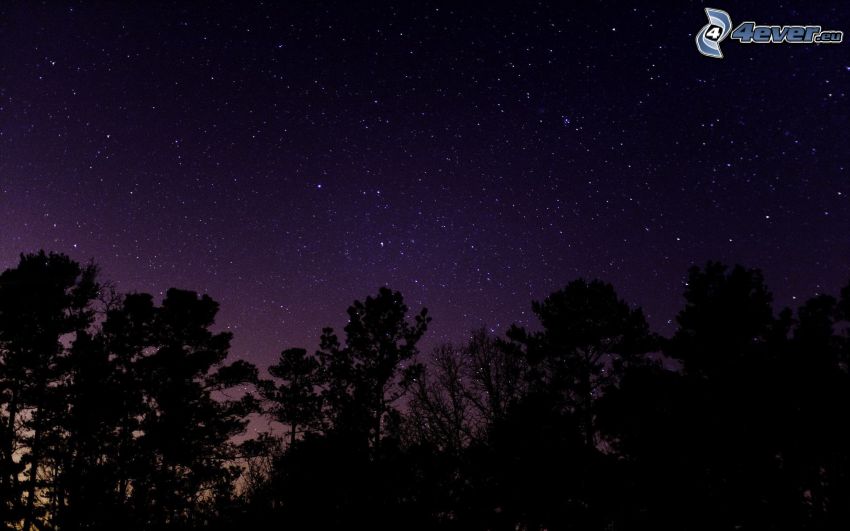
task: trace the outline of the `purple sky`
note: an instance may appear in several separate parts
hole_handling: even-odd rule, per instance
[[[693,36],[707,22],[701,3],[655,8],[618,2],[469,8],[426,2],[403,8],[332,5],[281,7],[275,2],[148,7],[81,1],[72,6],[0,4],[0,268],[15,265],[18,253],[43,248],[98,262],[120,289],[160,293],[172,286],[207,292],[222,304],[219,325],[235,332],[234,353],[266,367],[284,346],[315,348],[321,326],[341,326],[347,305],[385,284],[402,291],[412,309],[428,306],[434,319],[426,344],[463,338],[470,328],[486,325],[501,333],[512,322],[528,324],[531,300],[541,298],[579,276],[609,280],[627,301],[644,307],[657,331],[671,331],[687,267],[713,259],[763,268],[779,304],[792,304],[819,291],[835,292],[850,279],[850,45],[723,45],[727,57],[715,61],[697,53]],[[732,19],[782,24],[814,23],[850,31],[847,3],[796,2],[779,7],[735,2]]]

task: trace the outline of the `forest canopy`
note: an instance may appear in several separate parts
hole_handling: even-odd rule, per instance
[[[432,318],[426,309],[409,309],[401,293],[385,287],[348,307],[344,329],[324,328],[314,347],[284,345],[272,367],[259,367],[231,356],[231,333],[215,331],[219,304],[207,295],[170,288],[160,300],[147,293],[116,293],[96,266],[44,251],[21,255],[19,263],[0,274],[0,514],[5,529],[48,530],[285,528],[290,529],[638,529],[703,530],[746,529],[845,529],[850,527],[850,380],[850,285],[835,294],[818,294],[794,309],[777,309],[760,270],[711,262],[689,270],[674,334],[666,338],[652,331],[642,311],[601,280],[575,280],[531,306],[538,324],[531,328],[513,326],[499,334],[477,329],[460,342],[419,349]],[[281,429],[255,436],[245,433],[250,420],[259,417],[274,421]]]

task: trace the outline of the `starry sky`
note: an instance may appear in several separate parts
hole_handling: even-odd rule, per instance
[[[510,323],[531,323],[530,304],[578,277],[606,279],[630,302],[643,307],[656,331],[671,332],[688,266],[714,259],[763,268],[779,305],[791,305],[819,291],[835,292],[850,276],[850,45],[742,45],[725,41],[723,60],[702,57],[693,38],[706,23],[703,3],[643,2],[462,3],[245,2],[45,2],[0,3],[0,268],[13,266],[19,253],[43,248],[98,262],[119,290],[162,293],[171,285],[206,292],[222,304],[218,327],[234,331],[234,355],[268,366],[284,346],[316,347],[321,326],[344,324],[346,306],[386,285],[402,291],[412,309],[427,305],[434,318],[426,344],[461,339],[475,326],[504,331]],[[733,23],[812,24],[850,32],[850,9],[846,2],[709,3],[730,12]]]

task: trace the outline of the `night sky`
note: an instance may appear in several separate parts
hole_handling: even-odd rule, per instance
[[[763,268],[779,305],[791,305],[819,291],[836,292],[850,277],[850,45],[742,45],[726,40],[722,61],[700,56],[693,37],[707,23],[703,4],[598,2],[494,3],[471,6],[408,1],[404,7],[245,1],[226,4],[122,2],[1,2],[0,7],[0,268],[15,265],[18,254],[43,248],[98,262],[120,290],[162,293],[171,285],[206,292],[222,304],[218,325],[235,333],[233,354],[266,366],[284,346],[315,348],[321,326],[342,326],[347,305],[386,284],[402,292],[413,309],[426,305],[434,317],[427,344],[463,338],[469,329],[485,325],[500,333],[511,323],[531,323],[530,304],[579,276],[609,280],[626,300],[644,308],[657,331],[671,332],[688,266],[714,259]],[[733,23],[812,24],[850,32],[848,2],[709,2],[730,12]]]

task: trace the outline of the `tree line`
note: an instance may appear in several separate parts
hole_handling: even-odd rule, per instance
[[[344,330],[323,329],[317,349],[287,348],[266,372],[245,361],[228,359],[231,334],[213,330],[218,304],[206,295],[171,288],[160,301],[145,293],[119,294],[103,281],[95,264],[81,265],[60,253],[23,254],[18,265],[0,274],[0,515],[7,530],[206,530],[272,527],[286,529],[619,530],[850,529],[850,285],[834,296],[819,293],[795,309],[776,310],[760,270],[712,263],[689,270],[675,332],[668,338],[652,332],[641,310],[623,301],[608,282],[576,280],[531,306],[538,322],[533,328],[512,327],[499,336],[480,329],[458,344],[443,344],[424,354],[417,348],[431,321],[427,310],[410,311],[400,293],[386,288],[349,306]],[[245,434],[249,421],[256,416],[274,419],[282,428],[253,438]]]

